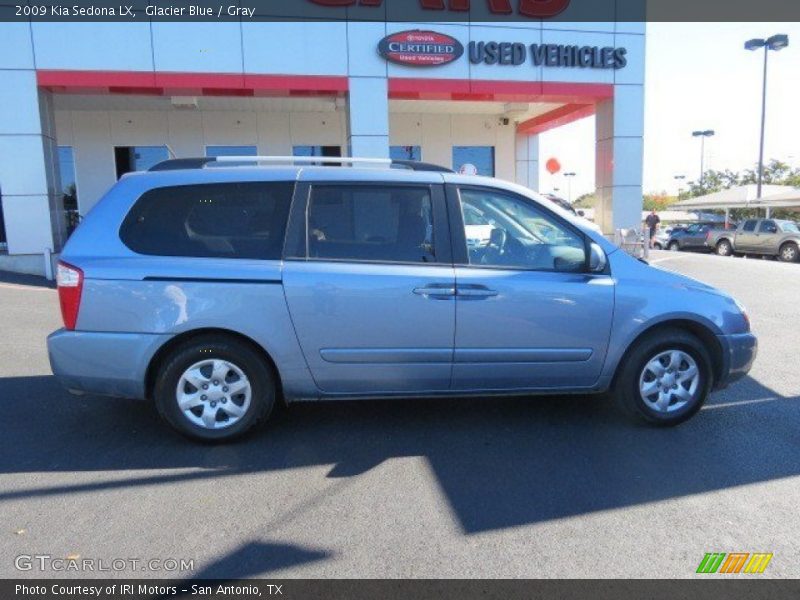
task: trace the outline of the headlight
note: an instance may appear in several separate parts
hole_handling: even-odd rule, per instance
[[[749,316],[746,307],[737,299],[733,298],[734,302],[741,313],[745,321],[747,326],[747,330],[749,331],[751,327]]]

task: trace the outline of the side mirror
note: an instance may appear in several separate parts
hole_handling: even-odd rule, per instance
[[[592,273],[601,273],[606,270],[607,260],[605,253],[599,245],[595,243],[590,243],[589,271]]]
[[[585,211],[581,210],[578,210],[577,213],[577,215],[581,217],[585,217]]]

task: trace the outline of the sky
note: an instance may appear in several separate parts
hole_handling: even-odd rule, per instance
[[[769,61],[765,161],[775,157],[800,168],[800,23],[647,23],[645,112],[644,193],[659,192],[677,193],[679,183],[675,175],[686,175],[686,181],[697,180],[700,170],[700,141],[690,136],[693,130],[714,129],[717,135],[706,140],[706,169],[735,171],[756,167],[760,131],[763,52],[747,52],[743,42],[785,32],[791,38],[789,47],[779,52],[770,52]],[[595,123],[592,117],[540,135],[542,165],[549,157],[558,157],[566,172],[578,173],[571,183],[571,199],[594,190],[594,157]],[[552,177],[542,168],[539,188],[546,193],[559,187],[559,194],[566,198],[569,186],[561,174]]]

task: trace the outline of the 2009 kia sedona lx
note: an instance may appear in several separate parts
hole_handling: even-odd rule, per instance
[[[628,413],[655,424],[675,425],[696,414],[710,392],[747,374],[758,346],[743,308],[728,295],[696,281],[650,267],[618,249],[578,219],[525,188],[490,178],[460,176],[431,165],[407,163],[400,169],[373,160],[335,159],[352,167],[301,166],[261,157],[254,167],[207,159],[168,161],[147,172],[125,175],[96,205],[65,246],[58,269],[58,288],[65,327],[47,338],[52,370],[70,391],[151,399],[162,416],[181,433],[204,440],[233,439],[267,417],[278,397],[286,401],[351,398],[610,392]]]

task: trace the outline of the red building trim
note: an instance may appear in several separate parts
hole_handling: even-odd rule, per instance
[[[96,89],[110,93],[114,90],[134,90],[156,92],[219,90],[245,90],[255,92],[274,92],[289,95],[293,92],[344,93],[348,90],[348,77],[341,76],[266,75],[250,74],[62,70],[37,70],[37,80],[40,87],[61,93],[70,93],[77,89]],[[605,84],[450,79],[408,78],[393,77],[389,79],[389,98],[467,100],[524,101],[558,101],[555,99],[570,99],[578,103],[589,103],[613,97],[613,85]]]
[[[259,75],[239,74],[106,71],[37,70],[37,80],[39,87],[58,93],[90,93],[105,94],[124,93],[166,95],[226,95],[239,96],[268,95],[343,95],[348,89],[348,77],[281,75]]]
[[[344,76],[321,76],[155,72],[112,71],[37,70],[38,87],[59,93],[220,96],[301,96],[344,95],[348,90],[348,78]],[[593,114],[597,102],[613,97],[614,86],[609,84],[446,79],[406,78],[395,77],[388,80],[388,94],[390,99],[520,102],[550,102],[566,105],[518,125],[519,133],[539,133]]]
[[[595,114],[595,104],[567,104],[563,106],[518,124],[516,133],[533,135],[538,134]]]
[[[593,104],[599,101],[613,97],[614,86],[610,84],[600,84],[491,80],[402,78],[389,78],[389,97],[393,99],[421,99],[526,102],[544,102]]]

